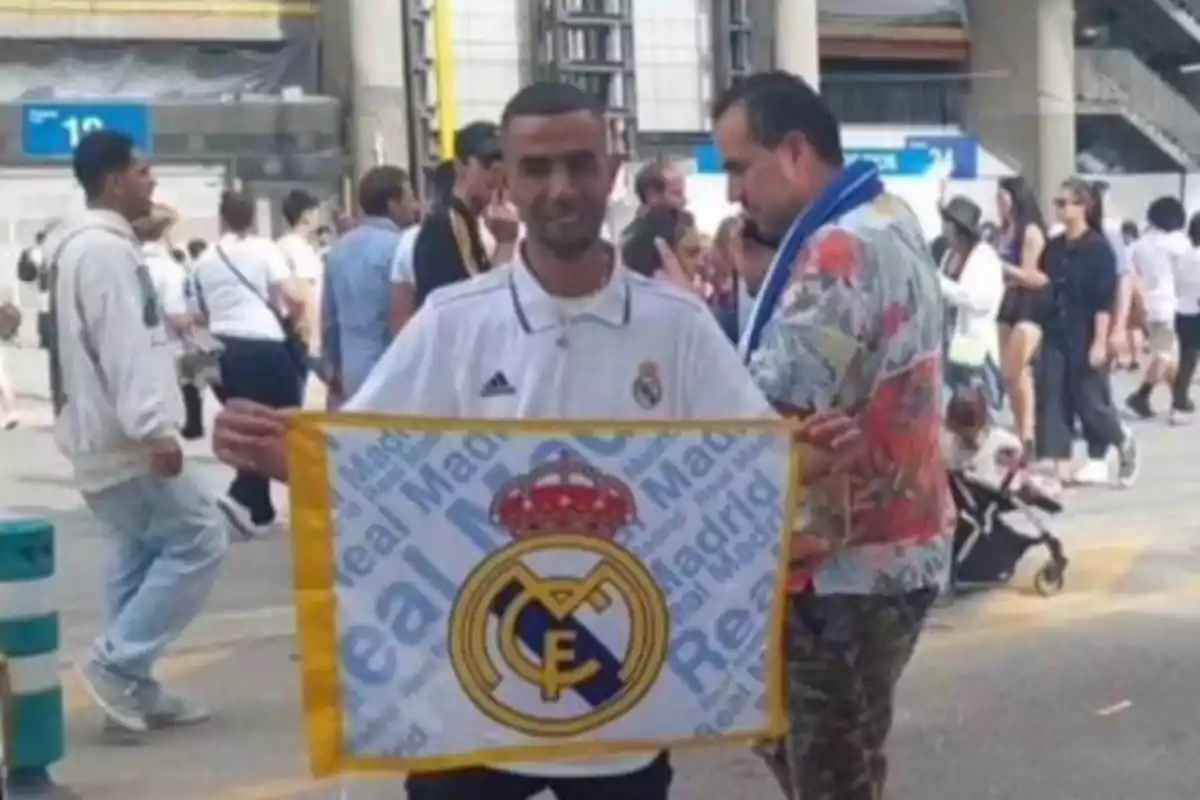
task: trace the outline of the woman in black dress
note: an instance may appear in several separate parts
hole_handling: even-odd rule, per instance
[[[1032,189],[1024,178],[1017,176],[1000,179],[998,188],[997,207],[1001,228],[997,248],[1004,262],[1004,275],[1007,287],[997,319],[1000,332],[1001,366],[1006,392],[1011,399],[1015,430],[1024,445],[1027,456],[1031,455],[1035,424],[1035,387],[1031,363],[1042,341],[1042,330],[1039,322],[1047,296],[1047,280],[1039,264],[1046,240],[1046,226]]]

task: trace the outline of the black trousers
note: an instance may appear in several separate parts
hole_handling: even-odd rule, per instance
[[[1176,315],[1175,324],[1179,349],[1179,361],[1173,389],[1173,407],[1178,410],[1184,410],[1188,407],[1190,398],[1190,388],[1200,357],[1200,313],[1187,315],[1181,314]]]
[[[1111,447],[1123,445],[1125,435],[1112,399],[1108,368],[1094,369],[1088,362],[1088,344],[1086,338],[1048,334],[1043,341],[1035,366],[1036,406],[1036,454],[1039,459],[1067,460],[1071,457],[1077,422],[1086,443],[1089,459],[1103,459]]]
[[[221,384],[213,390],[222,404],[231,399],[246,399],[274,408],[286,408],[298,406],[300,401],[300,387],[298,374],[283,342],[266,340],[218,336],[225,347],[220,363]],[[271,501],[269,479],[253,473],[238,471],[229,489],[229,497],[247,509],[253,522],[258,525],[270,524],[275,518],[275,510]]]
[[[185,409],[185,421],[182,433],[183,438],[190,440],[197,440],[203,438],[204,434],[203,407],[203,397],[201,388],[192,383],[185,383],[180,385]]]
[[[406,782],[408,800],[528,800],[548,790],[559,800],[667,800],[672,777],[672,772],[667,754],[663,753],[645,768],[629,774],[590,778],[540,777],[523,775],[484,768],[477,768],[451,772],[410,775]]]

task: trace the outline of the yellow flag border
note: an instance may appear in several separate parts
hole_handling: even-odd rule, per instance
[[[767,647],[767,727],[762,730],[737,730],[711,738],[674,741],[620,741],[480,750],[455,755],[406,758],[356,756],[345,751],[341,683],[338,658],[333,507],[328,470],[326,435],[331,428],[444,434],[499,433],[524,436],[639,435],[700,435],[714,433],[772,433],[791,436],[798,430],[795,423],[781,420],[703,421],[472,420],[351,413],[303,412],[292,417],[287,438],[297,635],[301,666],[303,711],[312,774],[317,778],[356,773],[397,773],[450,770],[482,765],[578,758],[587,758],[717,746],[745,745],[784,735],[788,729],[785,704],[783,636],[786,613],[789,541],[803,500],[801,446],[790,447],[785,519],[781,531],[775,595]]]

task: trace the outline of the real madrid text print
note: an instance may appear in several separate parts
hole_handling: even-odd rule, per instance
[[[494,496],[490,511],[492,522],[512,535],[513,541],[487,557],[465,581],[451,616],[449,634],[452,666],[466,696],[483,714],[507,728],[536,738],[561,738],[582,735],[617,720],[635,708],[653,688],[666,661],[669,623],[668,604],[649,570],[615,540],[621,530],[636,520],[635,496],[621,481],[574,457],[563,456],[505,484]]]

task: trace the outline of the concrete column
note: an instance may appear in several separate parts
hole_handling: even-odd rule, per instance
[[[323,21],[322,29],[327,90],[338,95],[347,104],[351,119],[348,140],[356,177],[377,163],[389,163],[407,168],[410,158],[406,78],[408,73],[405,49],[405,26],[401,4],[395,0],[325,0],[322,7]]]
[[[814,87],[818,87],[820,66],[819,45],[818,0],[776,0],[775,23],[775,56],[777,68],[793,73],[802,77]]]
[[[1075,4],[1073,0],[1042,0],[1036,4],[1037,16],[1038,77],[1037,90],[1038,121],[1037,130],[1038,164],[1035,185],[1044,203],[1050,202],[1062,181],[1074,174],[1077,151],[1076,130],[1075,43]]]
[[[967,104],[967,130],[978,136],[982,144],[1013,163],[1032,183],[1044,202],[1048,202],[1063,179],[1074,173],[1076,150],[1075,131],[1074,0],[968,0],[971,49],[972,86]]]

